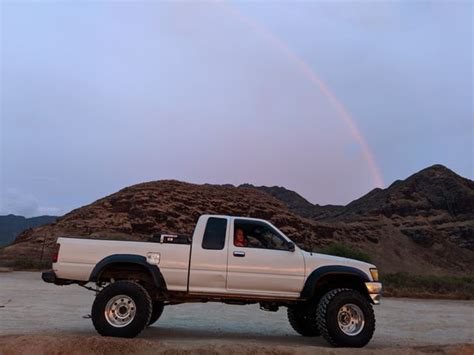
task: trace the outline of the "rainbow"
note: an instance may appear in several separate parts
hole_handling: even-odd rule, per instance
[[[372,152],[367,142],[360,131],[354,119],[336,96],[324,82],[304,60],[291,50],[289,46],[265,27],[246,16],[236,8],[231,6],[227,6],[228,10],[237,18],[260,34],[287,56],[305,75],[324,95],[343,121],[347,126],[352,136],[362,149],[363,156],[366,161],[376,187],[384,187],[384,181],[382,175]],[[219,3],[224,5],[224,1]],[[226,5],[230,2],[225,2]]]

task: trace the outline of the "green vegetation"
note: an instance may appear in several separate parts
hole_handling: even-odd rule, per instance
[[[465,299],[470,300],[474,299],[474,276],[450,276],[430,275],[426,276],[420,275],[415,275],[404,272],[398,272],[400,273],[382,274],[381,279],[384,285],[384,295],[392,297],[438,298],[461,299]],[[349,258],[366,262],[372,262],[370,255],[362,250],[335,242],[316,251],[325,254]]]
[[[381,275],[381,279],[384,284],[384,294],[388,296],[403,297],[438,298],[470,299],[474,299],[474,276],[438,276],[432,275],[426,276],[409,274],[405,272]]]
[[[371,262],[371,258],[369,254],[359,249],[345,245],[340,243],[335,242],[331,244],[317,251],[317,252],[330,255],[344,257],[362,261],[367,262]]]
[[[51,267],[51,262],[49,261],[45,261],[26,259],[18,259],[16,260],[11,262],[7,264],[7,266],[14,269],[15,270],[41,270],[50,269]]]

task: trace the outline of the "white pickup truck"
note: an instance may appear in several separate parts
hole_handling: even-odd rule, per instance
[[[322,336],[333,346],[362,347],[369,342],[375,329],[375,321],[372,305],[380,302],[382,286],[378,279],[378,271],[374,265],[354,260],[303,251],[272,224],[264,220],[231,216],[203,215],[199,219],[192,236],[164,234],[153,236],[146,242],[58,238],[51,271],[44,272],[42,277],[45,282],[61,285],[78,284],[97,292],[91,313],[94,326],[102,336],[135,337],[145,328],[158,320],[165,306],[189,302],[221,302],[236,305],[259,303],[262,310],[277,311],[280,306],[287,307],[289,321],[294,330],[304,336]],[[86,283],[95,283],[97,288],[87,287]]]

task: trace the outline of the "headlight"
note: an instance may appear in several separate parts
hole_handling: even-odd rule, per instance
[[[371,268],[370,271],[373,281],[379,281],[379,279],[378,270],[375,268]]]

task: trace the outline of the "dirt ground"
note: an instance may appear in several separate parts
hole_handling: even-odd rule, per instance
[[[233,306],[215,303],[201,304],[187,304],[167,307],[158,323],[146,330],[136,339],[113,339],[97,336],[90,319],[83,318],[89,314],[94,294],[77,286],[60,287],[44,283],[37,272],[0,273],[0,354],[17,353],[139,353],[264,353],[271,354],[340,353],[354,353],[354,350],[332,349],[322,339],[301,337],[291,329],[286,317],[286,308],[275,313],[260,311],[257,305]],[[419,353],[474,354],[474,301],[423,300],[386,298],[382,300],[382,305],[375,307],[377,323],[375,336],[367,347],[356,352],[365,353],[405,353]]]

